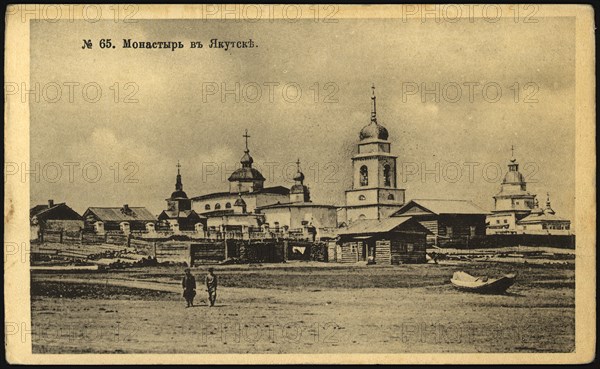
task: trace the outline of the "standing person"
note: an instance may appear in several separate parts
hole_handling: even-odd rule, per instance
[[[182,280],[183,296],[187,303],[186,309],[188,307],[193,307],[193,301],[196,294],[196,282],[195,277],[191,274],[191,270],[187,267],[185,270],[185,275]]]
[[[209,268],[208,270],[208,274],[206,276],[206,284],[210,306],[213,307],[216,301],[217,283],[217,277],[214,273],[214,269],[213,268]]]

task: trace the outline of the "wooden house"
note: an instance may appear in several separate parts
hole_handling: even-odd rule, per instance
[[[149,224],[156,225],[157,221],[156,217],[148,210],[144,207],[129,207],[127,204],[122,207],[91,207],[87,209],[83,216],[86,229],[94,230],[98,233],[103,233],[106,231],[123,231],[128,234],[131,231],[146,231]]]
[[[428,237],[428,243],[438,246],[449,246],[468,247],[470,242],[476,239],[482,239],[486,233],[486,217],[489,213],[479,207],[470,201],[466,200],[430,199],[415,199],[410,201],[394,214],[393,217],[402,217],[409,216],[413,217],[422,225],[428,229],[431,233]]]
[[[84,222],[82,216],[64,203],[55,204],[53,200],[49,200],[47,204],[37,205],[30,209],[30,221],[31,239],[43,241],[43,236],[44,232],[61,232],[65,231],[72,232],[79,232],[84,226]]]
[[[386,218],[381,220],[373,219],[366,219],[354,221],[349,227],[341,229],[338,233],[338,245],[333,256],[329,255],[330,261],[336,261],[346,263],[365,261],[370,263],[387,265],[391,264],[422,263],[426,262],[426,237],[430,232],[411,217],[400,217]]]

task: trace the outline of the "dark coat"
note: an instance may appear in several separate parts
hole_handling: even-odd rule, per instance
[[[183,293],[183,297],[187,299],[192,299],[195,295],[196,283],[195,278],[192,274],[188,277],[187,275],[183,277],[182,282],[182,286],[184,289]]]
[[[187,275],[183,277],[182,282],[182,287],[186,290],[191,290],[196,289],[196,281],[194,276],[192,275],[191,275],[188,277]]]

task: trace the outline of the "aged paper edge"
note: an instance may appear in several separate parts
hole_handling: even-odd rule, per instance
[[[585,5],[540,5],[537,17],[576,17],[576,221],[577,225],[576,284],[575,353],[490,353],[480,354],[423,353],[385,354],[360,353],[352,354],[176,354],[31,354],[31,336],[23,343],[17,335],[6,338],[6,361],[15,364],[127,364],[273,363],[380,363],[417,364],[484,363],[533,364],[587,363],[594,359],[596,332],[595,300],[596,208],[595,179],[595,78],[594,61],[595,55],[593,7]],[[29,22],[22,22],[19,15],[6,16],[5,51],[5,81],[29,82],[30,59],[29,54]],[[30,328],[29,264],[5,258],[5,322],[20,322]],[[5,182],[5,248],[7,242],[23,243],[29,241],[29,184],[9,177]],[[29,163],[29,106],[9,99],[5,104],[5,161]],[[203,5],[139,5],[135,19],[203,19]],[[335,18],[379,18],[422,17],[402,14],[400,6],[390,5],[340,5]],[[108,15],[110,5],[97,5]],[[17,4],[7,7],[7,13],[13,13]],[[75,11],[74,19],[81,19],[81,11]],[[311,18],[310,12],[306,9],[306,18]],[[308,9],[309,5],[297,5]],[[37,16],[28,15],[27,20]],[[504,8],[511,5],[499,5]]]

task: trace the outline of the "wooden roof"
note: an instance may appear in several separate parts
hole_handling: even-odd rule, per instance
[[[469,200],[441,199],[413,199],[399,209],[393,216],[410,215],[435,214],[435,215],[446,214],[472,214],[470,215],[477,214],[486,215],[490,213],[482,209]]]
[[[420,231],[423,233],[432,233],[413,219],[414,217],[406,216],[404,217],[391,217],[378,220],[376,219],[366,219],[354,221],[345,229],[342,228],[337,234],[341,236],[346,235],[369,234],[386,233],[395,230],[402,230],[402,228],[413,228]]]
[[[122,207],[89,207],[83,216],[87,216],[91,212],[99,219],[105,222],[121,222],[125,221],[129,222],[136,221],[143,221],[156,222],[156,217],[148,210],[144,207],[128,207],[131,211],[130,213],[124,212]]]

